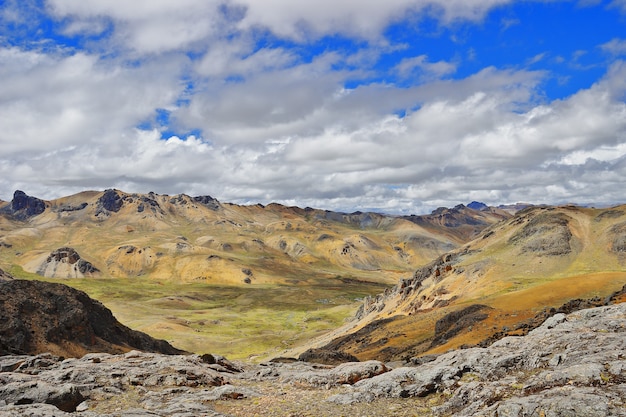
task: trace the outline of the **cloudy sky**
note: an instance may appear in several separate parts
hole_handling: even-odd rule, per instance
[[[626,0],[528,0],[14,0],[0,1],[0,200],[10,200],[16,188],[41,198],[51,199],[89,189],[117,188],[127,192],[204,195],[240,204],[271,202],[336,210],[375,210],[390,213],[425,213],[435,208],[478,200],[490,204],[525,202],[555,204],[569,202],[600,205],[626,202]]]

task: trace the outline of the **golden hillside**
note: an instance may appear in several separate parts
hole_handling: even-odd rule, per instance
[[[166,338],[180,348],[197,352],[214,351],[234,358],[290,347],[341,325],[344,319],[352,315],[363,297],[373,295],[412,275],[415,269],[465,242],[488,226],[511,215],[497,210],[477,211],[460,206],[453,209],[442,209],[427,218],[416,216],[403,218],[370,213],[339,213],[308,208],[286,207],[278,204],[242,206],[222,203],[208,196],[192,197],[185,195],[131,194],[116,190],[85,192],[47,202],[16,191],[13,201],[0,203],[0,267],[19,278],[58,280],[82,290],[105,304],[125,324],[159,338]]]
[[[85,277],[134,277],[143,276],[159,279],[227,284],[291,283],[314,278],[329,278],[339,275],[395,284],[398,277],[461,243],[461,239],[436,233],[411,221],[370,213],[347,214],[282,206],[277,204],[246,206],[223,204],[209,197],[128,194],[114,190],[103,192],[86,192],[52,201],[46,201],[44,213],[22,219],[15,215],[2,217],[0,244],[4,248],[1,259],[4,266],[18,265],[26,271],[54,278]],[[93,265],[97,271],[72,274],[67,267],[46,268],[50,254],[61,248],[71,248],[83,259]],[[5,210],[11,203],[4,203]]]
[[[626,206],[602,209],[567,207],[535,207],[520,211],[512,218],[501,222],[483,231],[481,235],[467,244],[439,257],[434,261],[416,271],[412,278],[402,280],[394,287],[375,297],[366,298],[355,320],[316,342],[312,346],[342,351],[364,359],[372,358],[392,360],[405,359],[421,355],[442,352],[465,345],[472,345],[504,335],[522,334],[537,314],[576,299],[589,299],[598,303],[623,287],[626,281]]]

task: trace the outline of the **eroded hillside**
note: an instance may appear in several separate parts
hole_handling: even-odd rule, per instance
[[[282,206],[277,204],[246,206],[224,204],[208,196],[192,197],[184,195],[130,194],[115,190],[100,192],[86,192],[52,201],[44,201],[17,191],[13,201],[1,205],[0,259],[4,267],[20,266],[24,271],[52,278],[101,277],[131,277],[144,276],[153,278],[225,284],[291,283],[321,278],[349,277],[393,284],[405,273],[464,242],[463,237],[469,232],[444,234],[405,219],[370,213],[342,213]],[[481,221],[476,232],[498,220],[497,215]],[[483,218],[481,212],[466,209]]]
[[[359,310],[354,321],[314,343],[314,347],[354,355],[360,359],[396,360],[443,352],[453,348],[476,344],[508,335],[522,334],[547,310],[581,298],[601,301],[626,284],[626,206],[600,210],[567,206],[563,207],[534,207],[520,211],[512,218],[485,229],[478,238],[441,256],[378,296],[367,298]]]

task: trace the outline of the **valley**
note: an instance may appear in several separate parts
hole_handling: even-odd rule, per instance
[[[235,206],[206,197],[127,194],[115,189],[44,201],[17,191],[12,202],[0,202],[0,380],[0,415],[85,416],[295,416],[374,415],[414,416],[588,415],[597,417],[624,414],[624,320],[626,307],[626,206],[601,209],[566,206],[483,207],[475,204],[438,209],[429,215],[400,217],[371,213],[340,213],[276,205]]]
[[[573,207],[518,206],[514,208],[466,207],[442,208],[423,216],[390,216],[374,213],[338,213],[315,209],[269,205],[236,206],[207,197],[128,194],[118,190],[86,192],[47,202],[17,191],[12,202],[0,203],[0,267],[16,278],[61,282],[81,290],[105,304],[122,323],[192,353],[217,353],[233,359],[257,362],[277,357],[297,357],[312,348],[324,355],[345,354],[363,360],[405,361],[520,333],[537,317],[574,299],[603,299],[625,285],[626,206],[603,209]]]
[[[205,197],[126,194],[116,190],[86,192],[52,201],[44,201],[17,191],[12,202],[0,203],[0,266],[15,277],[60,282],[82,290],[103,303],[125,324],[156,337],[165,339],[182,349],[199,353],[214,352],[236,359],[259,360],[274,356],[342,325],[351,318],[365,297],[374,296],[392,286],[401,278],[410,276],[418,266],[462,243],[466,235],[476,233],[507,214],[499,211],[483,213],[465,208],[451,210],[421,222],[372,213],[340,213],[276,205],[236,206]],[[472,226],[461,220],[472,216],[479,218]],[[455,227],[441,225],[447,215]]]

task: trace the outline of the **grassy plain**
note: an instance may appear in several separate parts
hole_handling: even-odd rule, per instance
[[[230,359],[259,361],[278,356],[286,350],[340,326],[353,316],[363,297],[379,293],[385,289],[385,285],[365,282],[343,282],[338,279],[322,281],[318,284],[294,285],[264,285],[242,286],[213,285],[204,283],[163,281],[146,278],[59,279],[45,278],[25,272],[18,267],[10,272],[17,277],[63,283],[83,291],[109,308],[120,322],[133,329],[147,333],[154,337],[167,340],[176,347],[195,353],[209,353],[223,355]]]

